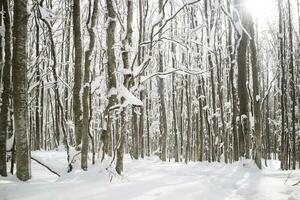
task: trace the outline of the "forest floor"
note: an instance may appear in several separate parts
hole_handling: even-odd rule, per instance
[[[117,176],[112,171],[108,173],[103,164],[90,165],[89,171],[85,172],[75,169],[70,173],[66,173],[66,154],[63,152],[32,152],[33,156],[50,166],[54,170],[63,175],[59,178],[44,167],[32,160],[32,179],[27,182],[19,182],[16,177],[11,175],[5,178],[0,177],[0,200],[72,200],[76,199],[101,200],[191,200],[247,200],[300,200],[300,185],[291,186],[300,180],[300,170],[292,171],[280,171],[278,161],[268,161],[268,166],[264,170],[260,171],[255,167],[252,161],[247,160],[233,164],[213,163],[204,162],[200,163],[192,162],[188,164],[169,162],[161,162],[157,157],[152,157],[137,161],[131,160],[129,156],[125,156],[124,165],[125,169],[123,177]]]

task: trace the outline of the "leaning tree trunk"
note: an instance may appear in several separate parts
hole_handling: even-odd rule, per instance
[[[30,155],[29,138],[27,130],[27,92],[27,50],[26,46],[27,42],[27,31],[28,17],[27,8],[28,0],[14,0],[14,12],[13,35],[14,39],[13,48],[12,76],[13,86],[13,94],[14,116],[14,125],[16,141],[16,150],[17,176],[20,180],[25,181],[31,179],[31,168]]]
[[[4,13],[5,36],[5,62],[3,70],[3,91],[1,95],[2,102],[1,106],[0,121],[0,175],[3,176],[7,176],[6,159],[6,145],[8,126],[8,125],[9,102],[11,90],[10,92],[11,86],[11,24],[10,20],[9,1],[7,0],[3,0],[2,3],[3,3]]]

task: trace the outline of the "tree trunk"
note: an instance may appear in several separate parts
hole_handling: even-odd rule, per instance
[[[99,2],[98,0],[94,0],[92,15],[88,15],[92,17],[87,20],[87,24],[86,24],[89,34],[89,47],[87,51],[85,53],[85,69],[84,74],[83,95],[82,100],[83,108],[83,112],[82,129],[81,133],[82,135],[82,139],[81,144],[82,142],[81,157],[81,168],[86,171],[88,167],[88,161],[87,163],[88,153],[88,147],[89,143],[88,143],[90,123],[90,112],[89,114],[90,108],[89,94],[90,92],[90,76],[91,72],[90,68],[91,68],[92,55],[94,50],[96,39],[96,35],[94,31],[94,29],[97,23],[98,13],[98,6]],[[89,0],[89,12],[91,12],[92,2],[93,1]]]
[[[5,35],[5,61],[3,71],[3,91],[1,95],[2,102],[1,106],[0,121],[0,175],[3,176],[7,176],[6,159],[6,142],[8,134],[8,125],[9,117],[8,119],[9,109],[9,104],[11,92],[11,24],[10,19],[9,0],[3,0],[2,2],[4,11],[4,15]]]
[[[289,50],[290,56],[289,65],[290,81],[290,93],[292,104],[291,112],[292,116],[292,162],[292,169],[296,170],[296,110],[295,112],[296,104],[296,99],[295,90],[296,92],[295,86],[294,67],[294,58],[293,39],[293,33],[292,20],[291,16],[292,14],[290,0],[288,0],[288,14],[289,20],[288,18],[289,28]]]
[[[233,159],[236,161],[238,161],[239,157],[239,149],[238,136],[236,122],[237,111],[236,94],[236,90],[234,82],[234,77],[235,71],[234,73],[235,63],[235,53],[233,47],[234,46],[232,40],[232,27],[230,19],[228,19],[228,50],[230,55],[229,57],[230,69],[229,74],[230,84],[231,94],[232,112],[232,116],[231,121],[233,140]],[[227,4],[227,8],[229,13],[231,13],[230,5],[230,1],[228,1]]]
[[[254,144],[254,159],[256,164],[259,169],[262,169],[262,165],[261,161],[262,157],[262,148],[261,127],[261,113],[260,115],[261,109],[261,98],[259,92],[259,85],[258,72],[259,68],[258,67],[257,54],[255,42],[254,26],[254,22],[253,21],[252,16],[249,16],[249,30],[251,38],[250,43],[251,59],[252,71],[253,91],[254,114],[254,122],[255,128],[254,139],[255,137]]]
[[[116,72],[115,74],[116,68],[116,61],[114,49],[115,39],[115,33],[116,21],[115,23],[116,14],[113,5],[113,1],[111,0],[106,0],[107,9],[107,13],[108,27],[106,31],[107,58],[108,59],[107,66],[107,76],[108,84],[107,82],[108,94],[108,104],[104,112],[104,121],[105,121],[103,129],[104,145],[104,152],[110,156],[112,155],[112,138],[111,121],[110,110],[117,102],[117,97]]]
[[[247,51],[248,37],[247,33],[243,29],[241,34],[239,32],[239,43],[237,49],[237,53],[238,75],[238,92],[240,112],[239,134],[239,150],[240,156],[246,156],[246,158],[249,158],[249,151],[248,140],[247,138],[249,134],[248,104],[248,100],[249,96],[248,97],[247,82],[247,65],[246,60],[247,56],[246,51]],[[247,18],[248,16],[246,12],[246,8],[244,8],[244,4],[245,0],[241,0],[235,3],[236,8],[239,12],[239,17],[241,21],[243,27],[247,27]],[[239,23],[241,22],[236,22]]]
[[[36,138],[35,139],[35,150],[40,150],[41,144],[41,125],[40,121],[41,123],[40,101],[41,97],[40,86],[41,81],[39,65],[39,52],[40,38],[39,33],[40,35],[40,28],[39,26],[37,17],[35,17],[36,31],[36,47],[35,51],[36,51],[35,55],[37,60],[36,63],[37,63],[36,68],[36,82],[40,84],[39,85],[36,89],[36,98],[35,102],[36,106],[35,111],[35,134]]]
[[[186,80],[185,91],[186,89],[186,97],[187,115],[187,136],[186,141],[187,139],[186,146],[185,161],[186,165],[191,158],[190,147],[190,146],[191,130],[191,125],[192,127],[191,120],[191,112],[190,99],[189,95],[191,94],[189,84],[190,86],[190,76],[189,78],[186,74],[185,78]]]
[[[281,116],[281,157],[281,169],[284,169],[285,167],[285,160],[286,160],[284,152],[285,152],[285,134],[286,136],[285,129],[285,102],[284,104],[285,97],[284,99],[285,93],[285,74],[284,55],[284,41],[283,34],[282,15],[281,0],[278,0],[279,18],[279,35],[282,37],[279,37],[280,43],[279,52],[279,56],[281,71]]]
[[[17,174],[18,179],[22,181],[28,181],[31,177],[30,147],[29,138],[27,130],[28,119],[27,118],[27,52],[26,48],[27,44],[27,30],[28,18],[29,14],[27,12],[28,0],[15,0],[14,5],[14,14],[13,35],[14,39],[13,48],[12,76],[13,86],[13,94],[14,116],[14,122],[16,142],[16,152]]]
[[[160,121],[159,119],[160,127],[160,143],[161,149],[160,158],[162,161],[166,161],[167,153],[167,124],[166,109],[164,97],[164,80],[160,78],[157,79],[158,83],[158,88],[160,112]],[[162,52],[163,51],[159,50],[158,57],[159,68],[159,72],[163,72],[164,68],[163,57]],[[159,12],[161,15],[164,11],[163,10],[163,1],[161,0],[159,0]]]
[[[204,124],[203,117],[203,109],[202,96],[201,81],[199,78],[198,83],[198,95],[199,113],[198,112],[199,118],[199,145],[198,154],[199,152],[198,159],[199,161],[203,161],[203,157],[204,141],[204,133],[203,122]]]
[[[82,84],[82,59],[83,55],[81,32],[81,21],[80,0],[73,0],[73,33],[74,37],[75,55],[75,63],[74,78],[73,99],[73,110],[74,118],[75,130],[74,128],[76,139],[76,146],[80,145],[81,141],[82,133],[81,134],[82,129],[81,110],[81,101],[80,92]]]
[[[216,139],[218,136],[218,121],[216,115],[216,99],[215,95],[214,70],[214,65],[213,63],[211,51],[208,51],[207,60],[208,58],[208,69],[210,72],[210,81],[211,87],[212,103],[213,111],[212,115],[213,129],[213,133],[211,136],[211,143],[212,161],[215,161],[216,157],[215,152],[215,147],[214,149],[215,143],[214,138]],[[209,21],[208,12],[208,0],[205,0],[205,5],[204,9],[205,9],[206,28],[207,34],[207,45],[209,46],[211,45],[210,42],[212,23],[213,23],[211,18]],[[212,12],[214,11],[209,11]]]
[[[126,37],[123,42],[123,48],[122,57],[124,68],[125,69],[130,69],[129,60],[129,54],[128,49],[124,49],[127,47],[125,46],[131,46],[132,44],[132,34],[133,30],[132,29],[133,9],[133,5],[132,1],[128,0],[127,0],[126,5],[127,3],[127,24]],[[118,174],[122,174],[123,170],[123,165],[124,147],[125,137],[127,130],[127,125],[125,117],[126,117],[126,113],[127,109],[125,108],[121,108],[121,115],[120,113],[121,121],[121,126],[120,135],[117,144],[117,153],[116,170]],[[124,75],[124,81],[123,85],[127,88],[129,87],[129,83],[131,76],[129,75]]]

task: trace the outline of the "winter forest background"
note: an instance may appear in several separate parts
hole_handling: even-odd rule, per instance
[[[0,23],[0,80],[1,84],[0,143],[0,199],[74,199],[89,196],[83,188],[92,193],[91,199],[117,199],[117,194],[127,199],[166,199],[173,195],[173,199],[272,199],[300,199],[300,193],[300,13],[300,0],[63,0],[1,0]],[[83,190],[82,194],[73,195],[71,189]],[[76,184],[72,188],[68,183]]]

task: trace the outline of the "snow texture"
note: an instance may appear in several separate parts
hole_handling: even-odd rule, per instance
[[[66,154],[62,151],[55,152],[34,152],[34,156],[43,159],[43,163],[47,164],[63,174],[60,178],[50,172],[45,168],[33,161],[32,165],[33,169],[33,175],[32,179],[25,183],[18,181],[16,177],[11,175],[5,178],[0,176],[0,199],[3,200],[71,200],[80,200],[84,199],[95,200],[103,199],[108,200],[114,200],[118,199],[127,200],[164,200],[168,199],[177,200],[246,200],[295,200],[300,199],[300,186],[291,186],[299,180],[300,171],[281,171],[279,168],[280,163],[277,161],[268,161],[268,167],[259,172],[252,160],[244,160],[233,164],[213,163],[209,163],[205,162],[199,163],[192,162],[188,164],[169,162],[162,162],[156,157],[151,157],[144,160],[132,161],[129,156],[125,156],[125,176],[115,176],[111,179],[113,172],[112,170],[106,171],[107,161],[105,164],[98,162],[95,166],[90,165],[89,172],[84,172],[76,168],[72,173],[66,173]]]

